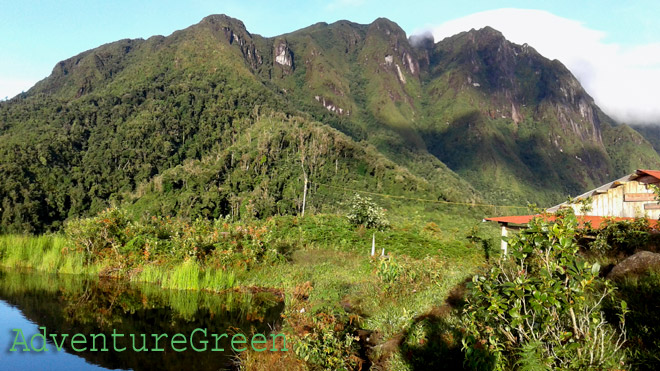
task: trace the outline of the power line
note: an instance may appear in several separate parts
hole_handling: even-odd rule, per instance
[[[425,199],[410,197],[394,195],[390,195],[386,194],[367,191],[353,189],[339,186],[335,186],[327,184],[316,182],[310,182],[309,183],[315,184],[323,186],[330,188],[340,189],[353,192],[362,193],[389,198],[393,198],[411,200],[425,202],[448,204],[468,206],[475,207],[483,207],[506,208],[518,208],[527,209],[527,206],[503,205],[498,205],[478,203],[456,202],[452,201],[440,200]]]

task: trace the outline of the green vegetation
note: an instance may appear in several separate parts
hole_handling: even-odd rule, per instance
[[[156,217],[133,220],[124,209],[110,208],[91,218],[73,220],[66,223],[63,236],[29,237],[5,236],[0,251],[0,265],[29,266],[51,272],[59,270],[40,263],[36,256],[57,252],[57,260],[78,262],[80,271],[94,275],[126,277],[136,282],[153,282],[164,288],[220,292],[258,288],[280,292],[285,299],[283,330],[294,347],[286,361],[325,369],[352,368],[365,362],[379,362],[384,365],[397,362],[406,370],[409,360],[388,342],[401,336],[419,317],[443,301],[450,289],[468,277],[470,271],[483,262],[482,250],[455,233],[448,233],[457,221],[450,215],[425,224],[412,219],[393,218],[395,224],[383,231],[353,225],[347,215],[313,215],[302,218],[292,216],[274,217],[263,220],[235,222],[223,218],[212,221],[201,219],[188,223],[178,218]],[[263,354],[244,354],[244,364],[269,365],[273,360],[258,360]],[[385,249],[386,257],[370,257],[371,241],[374,232],[378,249]],[[375,340],[373,348],[364,344],[365,338],[358,335],[360,331],[370,332]],[[477,233],[485,239],[493,237],[495,230],[483,225]],[[412,215],[428,220],[433,214],[417,208]],[[177,303],[183,313],[191,313],[190,303]],[[34,251],[37,240],[48,247]],[[52,241],[60,241],[56,251]],[[380,209],[372,200],[370,206]]]
[[[385,217],[384,210],[377,205],[368,197],[363,198],[358,194],[356,194],[351,202],[351,207],[347,217],[350,223],[356,226],[362,225],[368,228],[383,229],[389,226],[389,222]]]
[[[174,291],[162,291],[175,300],[177,290],[222,292],[271,291],[284,299],[282,328],[293,349],[288,355],[267,355],[250,351],[240,356],[245,369],[266,369],[274,364],[290,365],[295,369],[356,369],[367,366],[398,370],[445,366],[484,369],[566,369],[635,367],[652,369],[657,362],[657,338],[651,322],[657,273],[614,282],[600,278],[600,265],[617,261],[653,240],[648,225],[640,221],[610,222],[601,230],[578,230],[576,217],[569,213],[550,223],[537,218],[528,229],[509,238],[509,256],[500,258],[488,247],[495,244],[496,229],[479,223],[469,230],[459,228],[450,233],[456,214],[424,223],[436,210],[415,209],[410,218],[393,217],[389,228],[380,230],[353,223],[351,209],[344,215],[277,216],[261,220],[233,222],[228,218],[187,222],[181,218],[159,217],[133,219],[125,209],[110,208],[91,218],[67,221],[63,234],[34,237],[5,236],[0,239],[0,265],[12,267],[29,267],[50,272],[71,272],[125,277],[135,282],[149,282]],[[175,303],[180,313],[194,313],[196,307],[185,299]],[[477,272],[484,272],[474,277],[464,297],[460,284]],[[376,235],[377,256],[370,256],[372,234]],[[383,212],[373,200],[363,204]]]
[[[540,369],[582,367],[609,368],[655,362],[656,333],[645,325],[655,274],[622,283],[618,291],[599,276],[598,264],[609,265],[654,241],[644,222],[608,223],[603,230],[578,232],[570,214],[554,223],[535,222],[529,230],[510,239],[510,257],[498,257],[495,227],[479,224],[485,214],[501,214],[527,202],[552,203],[640,167],[660,167],[660,157],[638,133],[605,117],[562,64],[545,59],[528,46],[513,45],[492,29],[463,33],[428,46],[412,46],[399,26],[383,18],[365,26],[343,21],[331,25],[319,24],[271,39],[249,34],[241,22],[224,16],[211,16],[194,26],[165,37],[113,42],[59,63],[51,75],[28,92],[0,106],[0,266],[120,278],[159,285],[180,312],[192,317],[199,302],[177,296],[179,291],[223,293],[269,290],[285,299],[282,329],[293,341],[293,352],[281,354],[242,353],[244,368],[354,369],[365,368],[401,370],[456,367]],[[290,66],[274,61],[274,49],[291,58]],[[641,346],[622,344],[624,327]],[[464,298],[463,281],[478,273]],[[628,308],[615,305],[618,297],[630,303]],[[377,254],[370,255],[373,235]]]
[[[0,265],[11,268],[32,268],[37,270],[49,272],[86,274],[98,274],[100,268],[96,265],[90,264],[86,264],[82,255],[76,254],[67,254],[67,250],[70,246],[69,242],[65,237],[58,235],[26,236],[16,235],[0,235]]]
[[[475,276],[464,312],[464,321],[467,332],[463,342],[466,352],[466,360],[472,368],[504,370],[516,367],[523,369],[615,369],[624,365],[625,353],[621,350],[627,336],[623,327],[626,305],[622,302],[621,334],[606,321],[601,304],[612,297],[613,287],[611,282],[598,278],[600,267],[598,263],[591,264],[576,254],[580,249],[576,237],[578,220],[571,212],[558,217],[555,222],[549,223],[539,219],[531,223],[528,229],[510,239],[510,256],[500,261],[484,276]]]
[[[302,213],[304,178],[308,177],[311,212],[334,213],[341,196],[321,189],[321,184],[342,185],[349,189],[437,200],[522,205],[531,202],[550,204],[608,180],[612,174],[623,174],[636,168],[660,166],[660,156],[633,129],[616,125],[600,111],[563,66],[542,57],[530,48],[511,44],[493,29],[461,34],[424,48],[411,45],[402,29],[384,18],[365,26],[343,21],[331,25],[321,24],[270,39],[250,34],[240,21],[222,16],[211,16],[194,26],[165,37],[117,41],[60,62],[49,77],[21,96],[0,104],[0,226],[0,233],[36,233],[59,230],[67,219],[92,216],[114,204],[125,208],[138,219],[143,214],[213,219],[230,215],[236,220]],[[292,59],[291,67],[274,62],[273,48],[281,48]]]
[[[657,270],[638,276],[628,277],[617,282],[618,289],[613,297],[604,304],[610,321],[617,324],[621,312],[619,302],[627,302],[627,311],[625,322],[627,337],[626,349],[628,353],[628,363],[631,369],[642,370],[654,370],[660,367],[660,325],[657,314],[657,309],[660,304],[659,297],[660,274]]]

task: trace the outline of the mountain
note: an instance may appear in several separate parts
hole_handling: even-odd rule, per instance
[[[353,189],[454,202],[492,202],[496,203],[555,202],[638,167],[658,167],[660,157],[639,133],[606,117],[561,62],[547,60],[527,45],[514,45],[493,29],[472,30],[438,42],[423,37],[409,38],[399,26],[384,18],[365,26],[342,20],[332,24],[321,23],[287,34],[269,38],[249,33],[241,21],[217,14],[172,35],[113,42],[57,63],[51,75],[20,96],[0,105],[0,232],[39,231],[56,228],[67,218],[95,213],[112,203],[122,203],[139,214],[176,214],[188,217],[258,217],[301,212],[305,177],[309,180],[309,208],[318,211],[334,211]]]
[[[365,138],[395,161],[412,169],[422,168],[430,153],[467,180],[491,202],[524,204],[528,202],[552,203],[608,181],[637,167],[657,167],[660,163],[658,155],[643,137],[625,125],[619,125],[601,111],[572,74],[560,62],[547,60],[528,45],[516,45],[506,40],[500,32],[488,27],[459,34],[436,43],[428,37],[410,41],[397,25],[385,19],[379,19],[370,25],[359,25],[348,22],[315,25],[274,39],[274,49],[286,51],[292,61],[286,72],[270,74],[270,81],[276,83],[289,98],[316,118],[358,138]]]
[[[659,158],[646,140],[632,129],[616,123],[601,111],[572,74],[557,60],[549,61],[528,45],[518,45],[508,42],[498,31],[487,28],[462,33],[438,42],[430,52],[431,64],[425,90],[429,108],[433,107],[428,117],[425,136],[430,151],[454,170],[469,180],[490,199],[525,198],[532,200],[530,194],[538,195],[535,201],[554,202],[560,194],[575,194],[606,182],[638,166],[657,167]]]
[[[304,187],[303,168],[310,181],[307,209],[331,212],[351,196],[351,189],[463,202],[480,201],[477,191],[438,161],[429,166],[431,177],[421,177],[394,163],[367,142],[359,142],[320,122],[294,105],[270,82],[260,77],[278,66],[271,53],[263,51],[273,42],[248,33],[241,22],[224,16],[210,16],[199,24],[165,37],[156,36],[145,40],[121,40],[80,54],[57,64],[49,77],[38,83],[25,94],[0,104],[0,220],[0,232],[39,231],[57,228],[66,218],[96,213],[112,203],[127,203],[138,212],[215,217],[230,215],[237,217],[266,217],[277,213],[300,213]],[[345,191],[337,191],[324,185],[345,187]]]

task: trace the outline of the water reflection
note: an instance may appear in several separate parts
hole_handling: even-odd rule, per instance
[[[0,299],[18,308],[26,319],[39,326],[46,326],[51,354],[56,349],[49,334],[69,334],[69,338],[64,341],[64,351],[83,358],[90,363],[111,369],[158,369],[169,370],[190,369],[213,370],[234,368],[234,354],[228,340],[221,344],[223,352],[211,351],[215,342],[209,337],[208,351],[198,352],[191,349],[181,352],[174,351],[168,341],[161,342],[162,352],[135,352],[129,334],[135,334],[137,349],[141,348],[142,342],[141,334],[168,334],[167,340],[178,332],[188,336],[196,329],[207,329],[208,333],[227,334],[244,333],[249,340],[253,333],[269,333],[278,323],[284,304],[277,296],[267,292],[253,294],[232,292],[220,295],[203,292],[193,292],[161,289],[151,285],[137,285],[115,280],[101,280],[75,276],[0,271]],[[76,333],[88,335],[103,333],[107,339],[109,351],[77,352],[72,349],[70,339]],[[11,337],[0,343],[10,347],[16,333],[9,331],[20,324],[4,323],[0,337]],[[117,349],[128,348],[123,352],[115,352],[111,344],[113,330],[117,333],[128,335],[123,338],[117,338]],[[11,353],[11,358],[24,357],[39,357],[42,353],[28,352]],[[78,344],[76,348],[92,348],[91,336],[87,336],[88,344]],[[37,329],[24,328],[27,342]],[[152,348],[153,338],[147,338],[148,348]],[[7,355],[8,348],[1,351]]]

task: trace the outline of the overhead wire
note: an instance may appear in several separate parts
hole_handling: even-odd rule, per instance
[[[318,185],[330,188],[339,189],[352,192],[366,194],[388,198],[402,199],[423,202],[437,203],[458,205],[474,207],[482,207],[505,208],[509,208],[528,209],[528,206],[508,205],[498,205],[482,203],[477,203],[461,202],[442,200],[426,199],[396,195],[391,195],[387,194],[368,191],[360,190],[339,186],[331,185],[314,181],[309,183]]]

